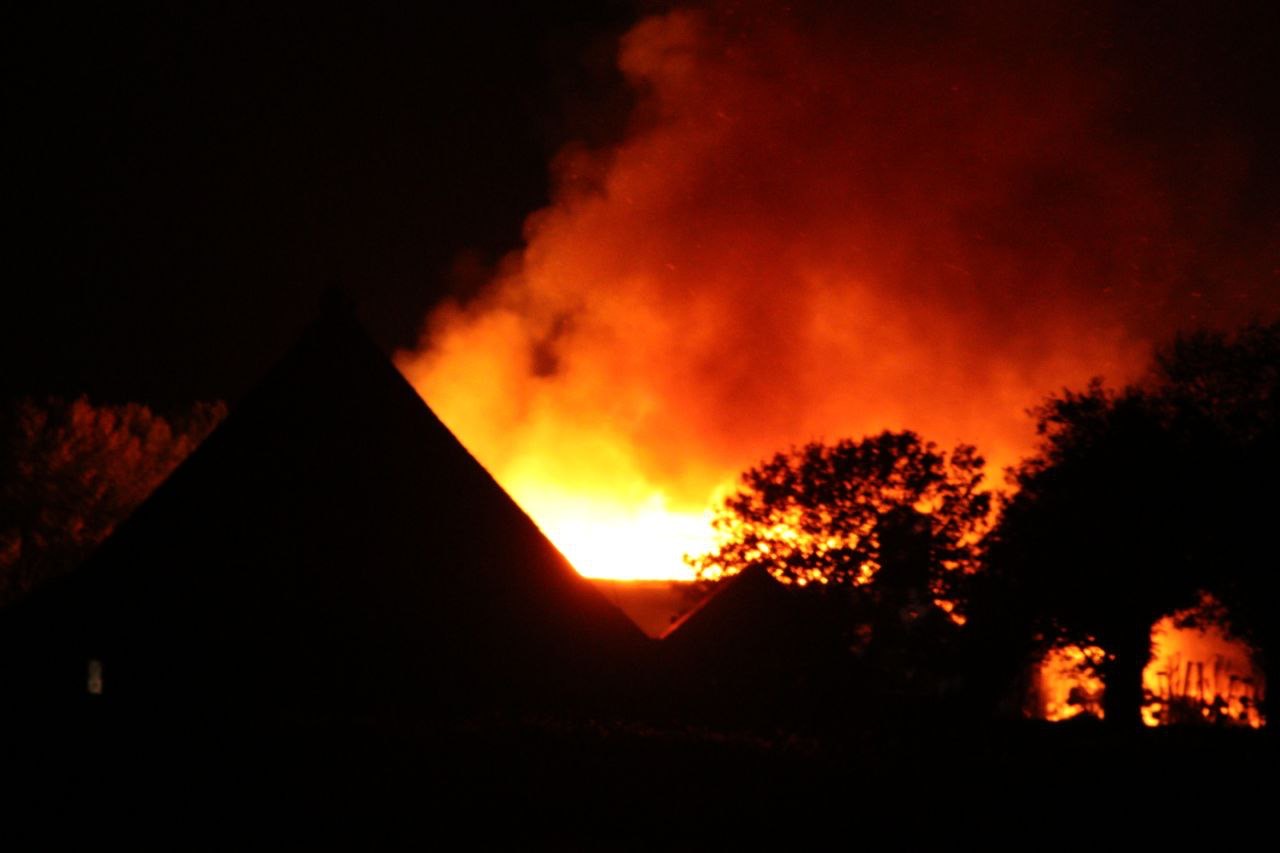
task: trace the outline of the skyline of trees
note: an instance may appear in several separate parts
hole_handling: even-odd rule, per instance
[[[983,571],[937,572],[962,539],[947,541],[928,529],[917,535],[932,576],[966,578],[964,593],[951,599],[976,619],[966,638],[975,652],[967,665],[997,681],[1062,645],[1099,645],[1107,651],[1096,669],[1108,687],[1101,702],[1110,726],[1123,730],[1141,725],[1144,669],[1151,657],[1151,629],[1163,616],[1190,609],[1207,592],[1225,603],[1217,612],[1229,633],[1248,642],[1263,669],[1275,669],[1276,569],[1265,557],[1273,487],[1280,473],[1280,324],[1252,324],[1233,333],[1201,332],[1180,336],[1156,352],[1150,374],[1141,382],[1114,391],[1095,378],[1084,390],[1063,389],[1030,411],[1041,441],[1036,452],[1011,469],[990,534],[971,545],[972,562]],[[878,531],[894,531],[892,520],[924,494],[923,483],[944,481],[945,459],[913,433],[886,434],[827,447],[813,444],[778,455],[743,473],[743,486],[718,508],[714,523],[728,541],[715,552],[688,560],[703,578],[731,574],[761,561],[782,579],[877,585],[868,565],[878,568]],[[981,459],[971,447],[952,454],[975,488],[981,480]],[[899,609],[904,597],[887,589],[882,594]],[[913,560],[900,554],[893,562],[904,568]],[[869,625],[878,617],[864,612],[861,618]]]

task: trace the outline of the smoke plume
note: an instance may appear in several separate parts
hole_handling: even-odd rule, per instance
[[[553,164],[555,202],[527,219],[524,248],[510,256],[478,297],[440,306],[428,320],[420,351],[400,354],[400,367],[449,426],[571,556],[572,540],[612,530],[604,520],[629,518],[640,539],[698,537],[710,497],[763,455],[799,443],[908,427],[941,444],[974,442],[996,466],[1012,463],[1034,446],[1034,428],[1025,411],[1048,394],[1100,374],[1117,384],[1137,378],[1155,344],[1184,327],[1237,322],[1275,309],[1276,235],[1274,209],[1258,202],[1258,159],[1247,103],[1235,113],[1209,107],[1216,92],[1188,88],[1216,41],[1192,51],[1169,35],[1199,31],[1186,15],[1153,32],[1126,18],[1079,4],[931,4],[854,12],[822,6],[726,3],[657,13],[639,22],[621,41],[618,60],[637,102],[624,141],[600,151],[569,146]],[[683,517],[680,533],[646,524]]]

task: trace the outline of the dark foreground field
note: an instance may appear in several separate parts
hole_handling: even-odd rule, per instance
[[[1269,846],[1248,836],[1274,837],[1275,738],[1263,732],[1210,730],[1150,731],[1119,738],[1092,724],[1004,724],[985,727],[886,723],[836,735],[780,735],[616,722],[564,723],[550,717],[431,722],[384,716],[335,724],[302,717],[254,726],[176,719],[173,713],[115,720],[97,710],[73,718],[13,721],[5,739],[2,834],[40,848],[77,840],[185,849],[335,844],[345,847],[467,847],[494,842],[521,847],[649,849],[768,843],[785,847],[869,846],[872,850],[1015,844],[1017,849],[1174,846],[1204,849]]]

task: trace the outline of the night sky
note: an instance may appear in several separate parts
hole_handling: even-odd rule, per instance
[[[319,293],[335,283],[352,295],[373,335],[388,350],[414,343],[428,309],[445,293],[468,293],[502,254],[519,245],[523,217],[548,201],[548,160],[569,139],[598,144],[616,136],[627,102],[612,65],[617,36],[634,17],[628,3],[470,4],[213,4],[33,5],[6,23],[10,78],[7,113],[9,226],[2,336],[5,394],[88,394],[101,401],[140,400],[161,404],[238,396],[314,314]]]
[[[353,4],[342,10],[304,3],[283,11],[274,4],[130,4],[94,8],[39,4],[6,22],[11,81],[7,111],[9,229],[2,333],[4,394],[89,394],[97,400],[180,404],[193,399],[236,398],[307,322],[322,291],[335,283],[353,295],[372,334],[387,351],[415,344],[429,310],[444,296],[471,294],[505,253],[520,248],[523,217],[549,202],[549,162],[567,142],[601,146],[623,136],[632,98],[614,64],[618,36],[651,8],[627,2],[532,4],[471,3],[440,12],[434,4]],[[1232,196],[1225,216],[1259,241],[1264,256],[1276,246],[1279,49],[1275,5],[1132,3],[1078,16],[1082,29],[1061,34],[1073,57],[1085,64],[1095,49],[1133,110],[1128,125],[1109,128],[1171,175],[1214,138],[1225,139],[1250,166],[1246,185]],[[887,39],[947,27],[946,3],[870,4],[852,22]],[[1001,3],[990,6],[997,37]]]

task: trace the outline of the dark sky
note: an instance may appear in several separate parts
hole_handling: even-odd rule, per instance
[[[2,332],[4,394],[88,393],[99,399],[182,403],[193,398],[236,397],[313,314],[319,293],[336,282],[353,296],[373,334],[388,349],[414,343],[428,308],[444,294],[473,287],[482,274],[456,263],[461,255],[479,270],[519,244],[522,219],[547,201],[549,157],[570,138],[604,142],[617,133],[627,105],[612,63],[616,37],[635,16],[628,2],[496,3],[351,3],[338,10],[317,4],[215,3],[37,4],[6,23],[10,81],[5,123],[10,162],[5,194],[10,211]]]
[[[238,395],[295,336],[326,287],[337,283],[354,296],[371,331],[387,350],[414,343],[428,309],[447,293],[465,293],[504,252],[519,247],[522,219],[547,201],[549,159],[569,139],[601,143],[621,135],[629,101],[612,63],[616,37],[639,17],[635,2],[461,3],[350,4],[339,10],[308,2],[283,11],[278,4],[36,4],[5,21],[10,72],[6,109],[8,233],[0,351],[1,395],[87,392],[97,399],[164,403]],[[1108,23],[1062,36],[1124,60],[1115,84],[1132,88],[1132,123],[1163,165],[1168,140],[1196,137],[1202,126],[1225,127],[1254,170],[1233,209],[1269,247],[1276,237],[1278,22],[1273,3],[1098,3]],[[908,3],[883,16],[930,24],[932,3]],[[882,4],[867,4],[863,24],[877,21]]]

